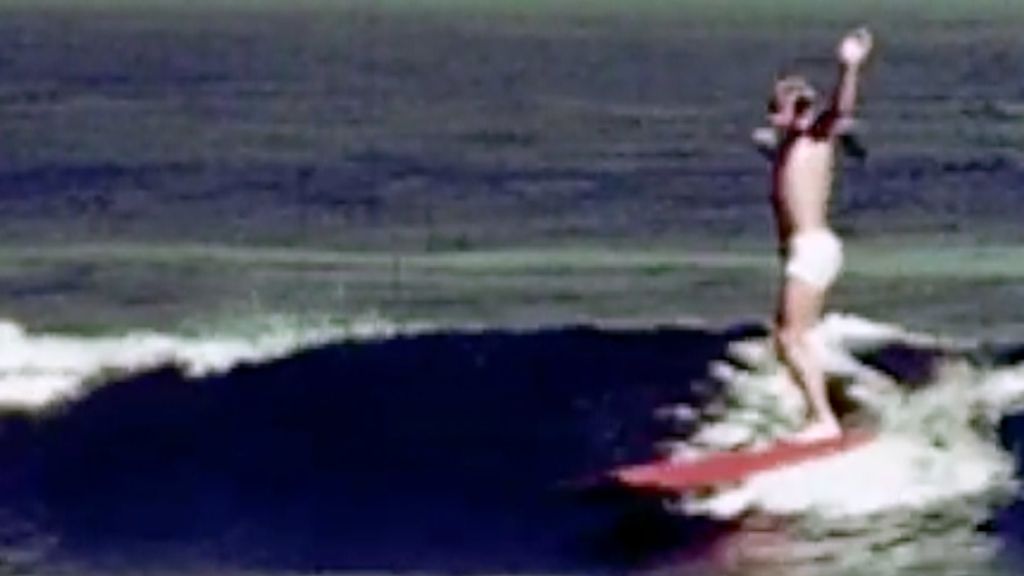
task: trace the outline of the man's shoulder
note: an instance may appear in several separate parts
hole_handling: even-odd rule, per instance
[[[831,152],[835,147],[835,139],[831,138],[820,138],[808,132],[804,132],[796,135],[792,138],[781,143],[779,150],[779,159],[783,160],[797,154],[804,153]]]

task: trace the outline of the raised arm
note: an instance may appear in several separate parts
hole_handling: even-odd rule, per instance
[[[848,33],[839,44],[837,54],[840,66],[840,75],[829,106],[817,123],[815,132],[824,137],[840,135],[849,124],[857,104],[860,71],[872,50],[873,40],[870,32],[864,27]]]

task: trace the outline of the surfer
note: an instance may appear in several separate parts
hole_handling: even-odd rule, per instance
[[[856,103],[860,71],[872,49],[873,40],[869,30],[862,28],[848,33],[836,48],[841,71],[832,98],[822,109],[818,103],[818,95],[807,80],[799,76],[789,76],[776,81],[768,106],[771,133],[755,132],[755,139],[763,147],[766,137],[774,142],[771,198],[778,232],[783,271],[776,318],[775,339],[780,358],[808,401],[809,418],[805,427],[793,436],[795,441],[812,441],[842,436],[842,429],[828,398],[824,371],[811,340],[811,332],[820,319],[826,293],[839,274],[843,258],[841,242],[828,225],[827,206],[833,182],[836,141],[852,126],[852,116]]]

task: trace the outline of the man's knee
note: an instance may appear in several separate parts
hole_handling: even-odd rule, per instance
[[[788,358],[800,355],[805,349],[806,340],[804,332],[793,327],[783,326],[778,329],[775,336],[776,342],[776,346],[781,354]]]

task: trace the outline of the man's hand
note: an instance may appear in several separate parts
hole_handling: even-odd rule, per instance
[[[840,43],[837,50],[837,55],[841,63],[849,67],[858,67],[865,62],[871,52],[873,44],[873,39],[870,31],[866,28],[859,28],[847,34]]]
[[[761,127],[756,129],[752,132],[751,137],[756,149],[764,156],[768,159],[774,159],[779,145],[777,133],[772,127]]]

